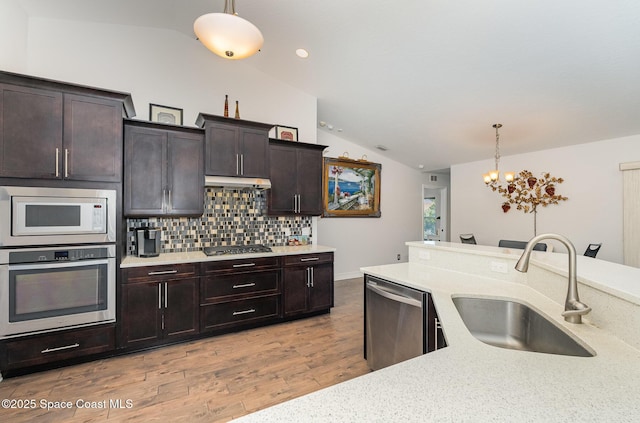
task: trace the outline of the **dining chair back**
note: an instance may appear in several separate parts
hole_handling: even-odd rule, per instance
[[[525,249],[527,242],[525,241],[504,240],[500,240],[498,245],[499,247],[508,248]],[[543,251],[547,251],[547,243],[538,243],[534,246],[533,250]]]
[[[587,248],[584,254],[584,256],[595,258],[602,244],[600,243],[591,243]]]
[[[477,244],[476,240],[473,234],[460,234],[460,239],[462,243],[467,244]]]

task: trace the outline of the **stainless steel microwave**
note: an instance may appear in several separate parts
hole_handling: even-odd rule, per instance
[[[115,234],[116,194],[115,190],[71,189],[59,188],[3,186],[0,190],[0,247],[39,245],[62,245],[84,243],[106,243],[115,242]]]

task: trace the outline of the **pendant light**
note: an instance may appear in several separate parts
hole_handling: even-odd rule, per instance
[[[490,184],[499,180],[499,161],[500,157],[499,140],[499,130],[503,125],[499,123],[493,125],[496,131],[495,164],[495,168],[482,176],[486,184]],[[508,182],[512,182],[515,176],[514,172],[505,172],[505,180]]]
[[[246,58],[258,52],[264,43],[264,39],[259,29],[254,25],[248,21],[238,16],[235,11],[235,0],[225,0],[224,13],[211,13],[203,15],[196,19],[194,23],[194,31],[199,40],[212,52],[226,59],[235,60]]]

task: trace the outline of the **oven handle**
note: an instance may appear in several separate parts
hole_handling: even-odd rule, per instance
[[[22,270],[29,270],[59,268],[66,268],[88,266],[95,265],[110,264],[110,261],[115,261],[115,258],[104,258],[106,259],[92,260],[84,260],[64,262],[49,262],[35,263],[13,264],[9,264],[8,267],[9,271]]]

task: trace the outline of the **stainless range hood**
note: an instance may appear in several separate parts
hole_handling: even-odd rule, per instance
[[[269,179],[258,178],[236,177],[213,176],[207,175],[205,177],[205,186],[214,187],[241,188],[252,188],[260,190],[271,189],[271,183]]]

